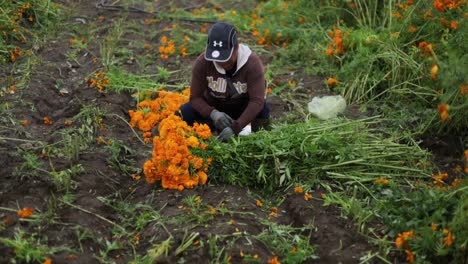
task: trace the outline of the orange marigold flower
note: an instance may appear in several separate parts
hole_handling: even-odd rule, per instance
[[[338,85],[338,80],[337,80],[334,78],[331,77],[327,79],[327,84],[332,87],[334,87]]]
[[[455,187],[460,185],[460,183],[464,181],[464,179],[456,178],[456,180],[455,178],[451,184],[452,187]],[[461,171],[461,166],[460,169]]]
[[[382,178],[374,180],[374,183],[379,184],[388,184],[389,182],[389,180],[384,178]]]
[[[434,6],[437,11],[441,12],[445,12],[445,9],[443,1],[442,3],[441,0],[435,0],[434,2]]]
[[[450,27],[453,29],[457,29],[458,26],[458,22],[457,21],[453,21],[450,23]]]
[[[431,229],[434,231],[438,230],[437,229],[437,225],[435,223],[431,223]]]
[[[295,193],[303,193],[303,188],[299,186],[297,187],[295,187],[294,190]]]
[[[397,7],[404,11],[405,12],[409,11],[408,10],[408,8],[402,4],[398,4],[400,3],[396,4],[396,8]]]
[[[52,264],[52,260],[50,258],[46,258],[48,259],[44,260],[43,264]]]
[[[395,244],[397,248],[401,248],[402,247],[406,248],[407,244],[407,240],[414,237],[414,233],[411,229],[411,231],[403,232],[399,234],[398,235],[395,241]]]
[[[443,185],[445,180],[448,178],[448,174],[446,173],[437,173],[439,174],[434,174],[433,177],[433,183],[436,185]]]
[[[217,211],[214,207],[210,206],[208,206],[207,210],[210,214],[215,216],[217,215]]]
[[[460,92],[463,96],[467,94],[468,92],[467,84],[465,82],[460,88]]]
[[[444,239],[444,245],[448,246],[452,245],[453,241],[452,231],[451,233],[451,231],[447,229],[443,229],[443,233],[447,235],[446,236]]]
[[[414,253],[407,249],[405,249],[406,257],[406,261],[410,262],[408,263],[412,263],[416,260],[415,259]]]
[[[274,257],[268,260],[268,264],[281,264],[281,262],[279,261],[277,256]]]
[[[408,29],[409,32],[414,32],[418,29],[416,27],[412,26],[411,25]]]
[[[448,111],[444,111],[440,113],[440,117],[442,122],[444,122],[448,119],[449,115],[448,116]]]
[[[309,193],[305,193],[304,196],[304,200],[307,201],[313,196]]]
[[[22,127],[23,126],[27,126],[29,124],[29,120],[25,119],[24,118],[21,122]]]
[[[43,123],[46,125],[50,125],[54,122],[47,117],[44,117],[43,119]]]
[[[204,140],[208,139],[211,135],[211,131],[208,125],[206,124],[204,124],[194,123],[193,127],[197,136]]]
[[[332,56],[333,54],[333,50],[330,48],[329,47],[326,51],[326,55],[328,56]]]
[[[403,16],[400,12],[396,11],[398,12],[392,12],[391,15],[398,18],[403,18]]]
[[[10,86],[8,90],[10,94],[14,94],[17,89],[17,87],[15,86]]]
[[[423,41],[419,43],[418,46],[419,48],[424,49],[424,47],[426,47],[428,45],[426,41]]]
[[[438,104],[437,109],[440,113],[445,112],[447,112],[449,109],[449,105],[447,104]]]
[[[33,208],[27,207],[22,209],[18,211],[17,210],[17,214],[19,218],[27,218],[31,216],[33,214],[34,210]]]
[[[259,200],[256,200],[256,206],[261,207],[263,206],[263,202]]]

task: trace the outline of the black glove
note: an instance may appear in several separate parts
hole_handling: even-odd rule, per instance
[[[231,127],[227,127],[222,130],[222,131],[217,137],[218,140],[225,142],[230,138],[235,135],[235,134]]]
[[[224,130],[226,127],[230,127],[232,125],[233,121],[233,120],[230,116],[223,112],[221,112],[215,109],[211,112],[210,117],[212,120],[216,128],[220,131]]]

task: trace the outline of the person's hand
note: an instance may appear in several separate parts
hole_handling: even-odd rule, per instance
[[[215,109],[211,112],[210,117],[212,120],[215,126],[219,131],[223,131],[226,127],[230,127],[232,125],[233,121],[233,120],[230,116],[223,112],[221,112]]]
[[[222,131],[217,137],[218,140],[225,142],[230,138],[235,135],[235,134],[231,127],[227,127],[222,130]]]

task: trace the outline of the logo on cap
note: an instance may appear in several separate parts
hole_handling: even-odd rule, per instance
[[[221,41],[220,40],[217,44],[217,41],[213,41],[213,46],[216,47],[219,45],[219,47],[222,47],[223,46],[223,42]]]
[[[218,58],[220,56],[220,52],[218,50],[214,50],[211,55],[213,58]]]

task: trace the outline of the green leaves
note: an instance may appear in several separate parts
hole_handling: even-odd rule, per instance
[[[245,137],[239,137],[229,143],[229,147],[219,147],[225,143],[212,142],[208,150],[209,156],[214,157],[214,162],[210,168],[210,176],[216,180],[229,183],[256,187],[270,191],[297,181],[310,179],[316,177],[339,182],[354,182],[358,181],[367,182],[385,176],[397,180],[403,176],[416,178],[430,176],[429,168],[424,170],[418,167],[418,161],[422,161],[429,157],[427,153],[417,147],[395,143],[392,139],[385,139],[368,127],[373,122],[372,119],[356,121],[341,119],[320,123],[316,120],[312,119],[304,123],[289,125],[279,125],[270,131],[260,131]]]

